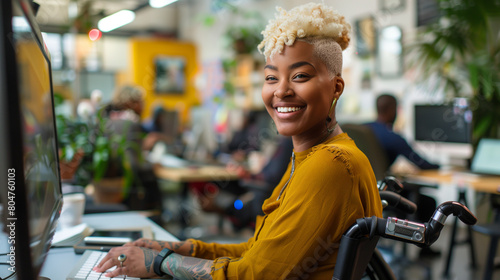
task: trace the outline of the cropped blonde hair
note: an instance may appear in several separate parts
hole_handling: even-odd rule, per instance
[[[342,63],[342,51],[348,47],[350,40],[350,36],[351,26],[346,21],[344,17],[333,9],[322,4],[314,3],[309,3],[293,8],[289,12],[280,7],[276,7],[278,12],[275,17],[275,19],[271,19],[265,29],[261,33],[264,37],[262,42],[258,46],[258,50],[263,53],[266,59],[271,58],[277,53],[282,53],[285,45],[289,46],[293,45],[296,40],[304,41],[314,46],[314,54],[325,63],[331,75],[341,75]]]

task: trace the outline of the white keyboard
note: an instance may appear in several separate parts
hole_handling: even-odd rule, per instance
[[[65,280],[98,280],[119,279],[136,280],[140,280],[140,278],[129,277],[121,276],[114,277],[112,278],[104,276],[107,272],[113,271],[117,266],[113,267],[104,273],[98,273],[92,270],[105,256],[107,252],[88,250],[86,250],[77,264],[73,268],[70,273]]]

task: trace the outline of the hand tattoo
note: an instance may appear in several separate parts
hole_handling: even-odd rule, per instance
[[[151,269],[154,259],[158,253],[155,251],[144,248],[141,248],[143,252],[144,256],[145,262],[146,271],[149,273]]]

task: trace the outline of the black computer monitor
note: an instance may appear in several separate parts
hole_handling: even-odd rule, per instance
[[[468,105],[467,99],[457,99],[454,103],[445,105],[415,105],[414,110],[414,122],[415,140],[422,141],[442,142],[451,143],[471,143],[472,133],[472,112]]]
[[[15,270],[17,279],[37,279],[48,252],[62,205],[62,200],[54,114],[50,58],[35,20],[30,0],[1,0],[0,5],[0,194],[2,205],[2,213],[3,235],[0,252],[8,253],[7,258],[9,265],[0,267],[0,277],[5,278]]]

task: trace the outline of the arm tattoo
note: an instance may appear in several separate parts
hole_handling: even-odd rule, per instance
[[[192,243],[190,243],[190,247],[189,254],[190,256],[193,255],[194,251],[194,244]]]
[[[156,251],[145,249],[147,248],[141,248],[143,252],[144,256],[145,262],[146,271],[149,273],[151,269],[154,259],[158,254]]]
[[[165,248],[167,248],[173,251],[179,250],[178,249],[182,246],[183,246],[185,242],[172,242],[160,241],[156,241],[162,249]]]
[[[161,265],[161,270],[177,279],[196,280],[212,280],[212,276],[210,275],[211,269],[213,262],[212,260],[208,260],[190,257],[187,257],[176,254],[172,254],[163,261]]]

